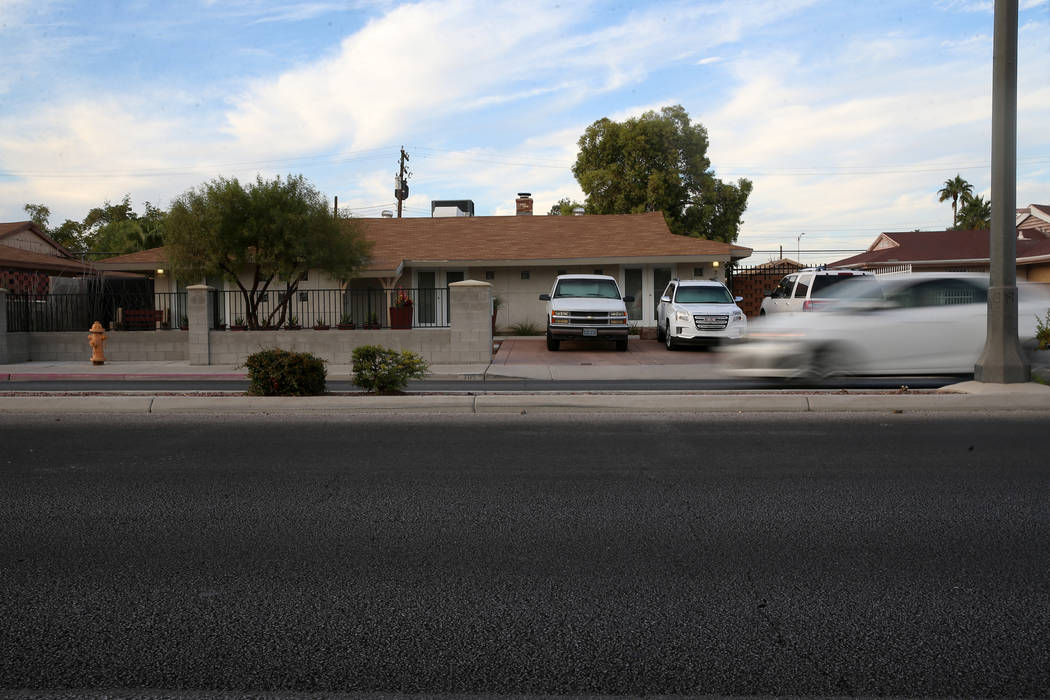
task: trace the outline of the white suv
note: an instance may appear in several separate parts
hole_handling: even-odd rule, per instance
[[[760,309],[760,317],[773,313],[817,310],[827,298],[826,290],[838,283],[859,276],[872,275],[870,271],[844,269],[840,270],[831,270],[820,268],[803,269],[784,277],[770,295],[763,299]]]
[[[740,339],[746,327],[747,317],[737,305],[743,297],[734,297],[723,283],[715,281],[673,279],[668,285],[657,306],[658,340],[665,343],[668,350],[674,350],[679,344],[690,343],[712,345],[730,339]]]
[[[547,302],[547,350],[558,351],[561,340],[614,340],[618,351],[626,351],[628,344],[628,329],[626,303],[634,300],[633,296],[622,297],[615,279],[605,275],[562,275],[557,277],[550,293],[540,295],[539,299]]]

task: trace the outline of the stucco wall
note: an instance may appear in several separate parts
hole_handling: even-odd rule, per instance
[[[492,279],[487,280],[492,286],[492,295],[500,298],[502,306],[497,315],[497,329],[508,329],[515,324],[530,323],[541,330],[546,326],[545,303],[538,299],[539,295],[550,291],[558,274],[593,274],[597,270],[616,279],[622,292],[624,288],[624,269],[640,267],[636,265],[608,265],[588,264],[572,266],[552,266],[469,268],[466,272],[467,279],[486,280],[486,273],[491,273]],[[689,262],[656,266],[672,268],[672,275],[684,279],[706,279],[715,278],[724,282],[724,266],[715,267],[709,262]],[[654,304],[651,296],[664,290],[652,291],[646,288],[646,298],[642,300],[651,308]],[[402,286],[413,286],[409,283],[413,278],[413,269],[406,269]],[[644,268],[644,276],[650,276],[649,266]],[[528,272],[528,279],[521,278],[524,272]],[[702,275],[694,275],[698,268],[702,271]]]

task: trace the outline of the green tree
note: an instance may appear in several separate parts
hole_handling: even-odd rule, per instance
[[[251,328],[284,325],[289,301],[310,269],[320,269],[338,279],[347,280],[368,260],[369,245],[352,219],[339,219],[334,216],[325,198],[300,175],[266,181],[260,177],[246,188],[236,179],[219,178],[184,193],[173,202],[165,222],[166,243],[175,274],[186,280],[219,274],[237,285],[245,302],[247,325]],[[288,281],[280,302],[263,318],[259,302],[278,279]],[[240,273],[247,273],[250,283],[243,283]]]
[[[586,211],[593,214],[639,213],[661,211],[673,233],[729,242],[735,241],[752,186],[751,181],[741,178],[735,183],[722,182],[715,177],[706,154],[709,142],[706,129],[699,123],[693,124],[683,107],[675,105],[618,123],[605,117],[590,125],[578,142],[580,150],[572,172],[586,195]]]
[[[963,203],[958,216],[957,228],[961,230],[977,230],[990,228],[991,208],[991,202],[986,200],[980,195],[974,195],[967,193],[961,197]]]
[[[49,224],[50,210],[46,205],[40,204],[32,204],[28,203],[24,205],[24,209],[30,216],[30,220],[42,229],[46,233],[50,232]]]
[[[972,185],[962,178],[958,173],[954,178],[946,180],[943,187],[938,191],[939,198],[938,202],[943,202],[949,199],[952,199],[953,215],[953,228],[959,228],[958,203],[959,199],[971,194],[973,189]]]
[[[583,204],[577,202],[566,197],[561,199],[551,207],[547,215],[554,215],[569,216],[573,215],[573,210],[577,208],[586,208]]]
[[[63,224],[49,231],[49,235],[58,243],[71,250],[80,251],[86,249],[83,234],[83,227],[81,223],[77,221],[66,219]]]

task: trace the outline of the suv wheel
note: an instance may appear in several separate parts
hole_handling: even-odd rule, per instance
[[[671,334],[670,330],[669,321],[668,321],[664,332],[665,344],[667,350],[675,350],[677,347],[677,343],[675,339]]]
[[[657,341],[662,344],[665,340],[664,328],[658,324],[657,327]]]
[[[548,351],[559,351],[560,341],[553,338],[549,331],[546,336],[546,342]]]

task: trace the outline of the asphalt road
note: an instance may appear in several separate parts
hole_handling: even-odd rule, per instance
[[[411,392],[470,392],[474,393],[497,392],[552,392],[653,391],[769,391],[809,389],[889,390],[905,385],[912,389],[935,389],[963,380],[959,377],[926,376],[922,377],[849,377],[823,381],[797,381],[726,379],[571,380],[495,379],[482,381],[466,380],[427,380],[410,382],[406,389]],[[205,392],[209,391],[244,392],[248,389],[248,380],[147,380],[64,379],[60,380],[34,380],[0,381],[0,392]],[[348,380],[329,380],[326,385],[329,392],[344,393],[364,391]]]
[[[192,418],[161,416],[0,418],[0,690],[143,689],[451,694],[602,694],[1047,696],[1050,692],[1050,472],[1046,465],[1045,418],[1013,414],[957,417],[883,415],[578,418],[447,416]]]

